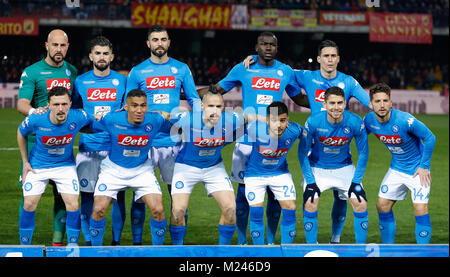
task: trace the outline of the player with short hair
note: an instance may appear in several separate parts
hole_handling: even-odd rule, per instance
[[[233,187],[223,164],[221,153],[224,146],[231,143],[244,132],[243,127],[244,119],[239,113],[224,110],[223,96],[219,92],[208,91],[203,97],[201,105],[201,112],[187,112],[179,114],[174,125],[182,130],[184,135],[184,144],[176,160],[173,179],[172,196],[172,213],[170,229],[173,245],[179,245],[183,244],[186,231],[186,224],[184,216],[188,206],[190,195],[196,183],[203,182],[209,197],[214,197],[222,211],[219,223],[219,245],[229,245],[235,231],[236,213],[236,207]]]
[[[110,64],[114,60],[113,45],[106,37],[99,36],[92,39],[89,43],[89,58],[93,64],[93,69],[77,77],[75,84],[74,92],[72,96],[72,108],[83,107],[88,114],[105,115],[110,112],[118,110],[121,107],[125,92],[127,77],[111,69]],[[88,134],[82,133],[79,142],[79,151],[76,157],[77,171],[80,184],[81,204],[80,208],[81,212],[81,225],[86,245],[90,245],[89,226],[90,216],[92,212],[94,197],[94,190],[98,177],[101,161],[105,158],[110,147],[110,138],[108,133],[104,132],[100,132],[95,134]],[[124,190],[118,194],[118,201],[114,202],[111,214],[112,220],[112,245],[116,245],[120,244],[120,239],[123,228],[125,217],[125,201]],[[143,225],[143,219],[139,218],[145,210],[145,204],[132,201],[131,214],[132,230],[133,238],[139,238],[137,243],[141,242]]]
[[[97,246],[102,245],[106,223],[105,213],[112,199],[116,199],[119,191],[131,188],[135,191],[134,201],[144,201],[151,211],[152,215],[150,227],[153,245],[163,245],[166,229],[166,219],[162,199],[161,189],[152,169],[152,162],[148,156],[151,142],[158,132],[170,130],[170,123],[160,113],[152,112],[147,114],[147,96],[145,92],[136,88],[127,93],[124,111],[107,113],[99,122],[95,122],[91,128],[95,131],[106,131],[111,137],[111,146],[107,157],[101,161],[100,172],[94,194],[94,206],[90,221],[90,234],[92,245]]]
[[[320,69],[312,71],[308,70],[294,70],[297,83],[300,87],[304,89],[306,93],[306,97],[305,101],[308,105],[301,105],[311,109],[311,114],[313,115],[325,110],[323,106],[324,94],[326,89],[333,86],[337,86],[343,89],[345,93],[345,99],[347,103],[346,110],[348,107],[349,99],[353,97],[357,99],[360,103],[369,108],[369,98],[368,94],[353,77],[336,70],[340,60],[339,49],[338,45],[334,41],[328,40],[323,40],[318,46],[317,62],[319,63]],[[346,217],[347,209],[347,201],[339,198],[337,191],[333,191],[334,195],[334,201],[331,215],[332,219],[332,232],[331,243],[340,243],[340,236],[342,232]],[[246,66],[254,60],[249,55],[244,62]]]
[[[428,205],[431,181],[430,168],[431,158],[436,139],[433,133],[420,121],[411,114],[392,108],[391,91],[390,87],[384,83],[378,83],[370,88],[370,105],[373,111],[365,116],[364,121],[367,132],[372,133],[388,148],[392,155],[390,167],[383,179],[380,186],[377,203],[380,230],[383,243],[394,243],[396,228],[395,218],[392,209],[397,200],[405,200],[410,189],[416,222],[415,229],[416,240],[418,244],[429,244],[432,230],[428,209]]]
[[[46,112],[48,101],[48,92],[54,87],[61,86],[65,87],[72,93],[73,86],[77,73],[76,68],[65,60],[69,45],[68,35],[62,30],[58,29],[53,29],[49,34],[45,43],[46,57],[39,61],[25,68],[20,78],[19,93],[17,109],[20,113],[26,116],[36,113],[40,114]],[[53,188],[54,200],[53,212],[54,216],[53,236],[52,241],[53,246],[62,246],[64,241],[65,223],[66,214],[64,201],[58,193],[54,182],[49,181]],[[28,144],[28,148],[30,152],[35,142],[35,134],[31,132],[27,140]],[[19,178],[19,186],[22,186],[22,177]],[[23,200],[20,205],[22,209]]]
[[[17,132],[17,138],[23,165],[23,187],[24,203],[20,216],[19,225],[20,243],[24,245],[30,245],[35,227],[35,213],[37,206],[49,180],[53,180],[65,204],[67,213],[66,230],[69,245],[78,245],[80,229],[80,215],[78,205],[79,186],[73,153],[73,142],[80,129],[92,123],[94,118],[81,110],[70,109],[71,102],[69,92],[65,87],[53,87],[48,94],[48,110],[43,114],[30,114],[20,125]],[[27,149],[27,138],[30,133],[35,133],[35,143],[29,155]]]
[[[300,163],[304,174],[308,176],[308,180],[313,180],[310,166],[307,158],[308,146],[306,133],[300,125],[294,122],[289,122],[288,107],[282,102],[278,101],[274,101],[267,108],[267,118],[265,123],[258,121],[250,123],[247,130],[249,137],[253,140],[252,147],[248,162],[245,169],[245,194],[250,207],[250,231],[253,243],[256,245],[264,245],[265,228],[263,220],[265,194],[267,189],[271,190],[282,209],[282,216],[280,229],[281,233],[281,243],[284,244],[292,243],[296,232],[296,193],[295,186],[289,171],[286,158],[290,149],[298,138],[300,139],[299,147],[299,151],[303,153]]]
[[[294,72],[291,67],[275,59],[278,49],[278,39],[272,32],[263,32],[258,35],[255,48],[257,55],[253,57],[256,62],[247,69],[242,63],[238,64],[232,68],[225,78],[218,82],[215,87],[220,93],[224,94],[239,85],[242,85],[243,114],[251,121],[259,119],[265,122],[266,110],[267,106],[274,101],[282,101],[283,94],[285,90],[291,99],[299,105],[304,105],[304,99],[298,86],[295,81]],[[245,134],[236,144],[233,152],[231,180],[239,183],[236,199],[237,219],[236,224],[238,232],[238,244],[248,244],[247,239],[247,233],[249,210],[249,206],[245,194],[244,175],[245,167],[252,149],[248,138]],[[271,244],[275,243],[275,236],[280,217],[281,209],[270,190],[268,190],[268,203],[266,213],[268,220],[267,243]],[[200,95],[206,92],[208,88],[198,90]]]
[[[163,111],[169,113],[176,113],[179,108],[181,89],[182,87],[188,102],[193,110],[200,110],[200,106],[201,100],[197,93],[192,74],[189,68],[186,64],[168,56],[168,52],[171,42],[167,30],[163,26],[157,25],[153,25],[148,32],[146,44],[150,50],[150,57],[141,63],[132,68],[129,74],[127,82],[127,92],[133,89],[141,89],[147,93],[148,107],[148,111]],[[159,132],[151,143],[152,145],[149,155],[153,162],[154,169],[159,168],[161,181],[168,185],[169,194],[171,187],[174,167],[176,158],[181,146],[181,139],[180,135],[175,135],[171,137],[168,132]]]
[[[341,199],[349,199],[354,211],[354,227],[356,243],[366,243],[367,237],[368,216],[365,192],[361,184],[367,163],[369,150],[367,136],[362,119],[357,115],[345,110],[346,103],[344,91],[339,87],[330,87],[325,92],[323,105],[327,111],[310,116],[305,123],[305,127],[313,142],[309,159],[316,183],[303,182],[304,192],[304,205],[303,220],[306,239],[306,243],[317,243],[317,233],[318,229],[317,220],[319,198],[322,192],[329,189],[337,190]],[[350,151],[350,141],[355,138],[356,147],[359,154],[356,169],[352,162]],[[299,152],[299,158],[303,157]]]

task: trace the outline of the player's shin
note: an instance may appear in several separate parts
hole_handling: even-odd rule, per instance
[[[317,217],[318,213],[317,211],[313,212],[309,212],[305,210],[303,210],[303,221],[305,233],[306,243],[311,244],[317,244],[317,238],[318,224]]]
[[[113,205],[111,212],[112,228],[112,245],[120,245],[120,240],[124,225],[126,216],[125,197],[125,191],[120,191],[117,195],[117,201],[114,202]],[[132,231],[133,229],[133,224],[132,226]]]
[[[245,196],[245,188],[244,186],[240,184],[237,191],[236,202],[236,224],[238,236],[238,244],[241,245],[246,245],[248,244],[247,237],[247,232],[249,213],[249,206],[247,200]]]
[[[145,207],[145,203],[136,203],[134,200],[131,205],[131,212],[130,210],[131,216],[131,226],[133,241],[133,245],[141,245],[142,243],[142,237],[145,219],[146,208]]]
[[[186,232],[186,225],[182,226],[169,225],[169,230],[171,237],[173,246],[174,245],[183,245]]]
[[[429,214],[425,214],[420,216],[415,216],[416,221],[415,228],[415,233],[417,244],[429,244],[431,236],[432,230]]]
[[[80,232],[81,225],[80,218],[80,212],[81,211],[78,210],[74,211],[67,211],[66,230],[68,241],[68,245],[70,246],[74,245],[78,245]]]
[[[378,213],[379,217],[379,227],[381,235],[382,241],[382,243],[387,244],[393,244],[395,239],[396,228],[396,224],[394,215],[392,209],[391,211],[384,213],[380,212]]]
[[[354,223],[355,241],[356,243],[365,244],[367,240],[368,217],[368,213],[367,209],[363,212],[358,212],[354,211]]]
[[[34,231],[35,227],[35,211],[27,211],[23,209],[22,210],[20,215],[19,224],[19,228],[20,244],[23,245],[30,245]]]
[[[296,210],[294,209],[282,209],[282,216],[280,229],[281,233],[281,244],[288,244],[292,243],[295,237],[296,231],[296,214],[295,216]]]
[[[233,237],[236,227],[236,225],[223,225],[219,224],[218,226],[219,232],[219,245],[230,245],[232,237]]]
[[[162,221],[158,221],[152,217],[151,220],[151,226],[150,226],[152,238],[152,245],[163,245],[164,240],[165,236],[166,230],[167,219],[163,219]]]
[[[105,218],[98,220],[96,220],[91,217],[90,222],[90,234],[92,246],[102,246],[106,223],[106,219]]]
[[[267,220],[267,244],[274,244],[275,242],[275,237],[279,222],[280,221],[281,209],[279,202],[275,199],[273,192],[269,189],[267,191],[268,198],[267,199],[267,208],[266,212]]]
[[[334,200],[331,214],[332,222],[332,237],[330,241],[332,243],[339,243],[340,241],[340,236],[342,232],[346,218],[347,210],[347,202],[346,200],[342,200],[338,197],[338,193],[337,191],[333,191],[334,195]]]
[[[81,192],[80,193],[81,202],[80,209],[80,215],[81,229],[84,237],[85,243],[86,247],[87,246],[91,245],[91,240],[89,232],[89,227],[90,215],[92,214],[93,204],[93,193]]]
[[[252,240],[254,245],[264,245],[265,229],[264,223],[263,221],[264,207],[250,207],[250,231]]]

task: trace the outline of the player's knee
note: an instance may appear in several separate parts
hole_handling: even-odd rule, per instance
[[[366,211],[367,209],[367,202],[365,200],[361,199],[361,202],[359,202],[356,200],[353,205],[354,211],[359,213],[362,212]]]
[[[35,211],[37,207],[37,202],[35,201],[30,200],[26,199],[24,199],[23,205],[23,209],[27,211]]]
[[[377,201],[376,206],[378,212],[381,213],[386,213],[390,211],[392,207],[392,204],[388,201],[384,199],[379,198]]]
[[[426,204],[414,204],[414,212],[415,216],[421,216],[427,214],[428,214],[428,205]]]
[[[160,221],[164,219],[165,218],[165,214],[164,209],[162,205],[157,205],[153,207],[151,211],[152,215],[152,217],[156,220]]]
[[[93,206],[93,211],[92,215],[93,219],[98,220],[103,219],[105,216],[107,207],[103,206],[105,205],[100,205],[98,204]]]
[[[186,210],[187,209],[182,208],[174,207],[172,209],[172,223],[175,225],[180,225],[184,223],[184,218]]]
[[[304,209],[309,212],[313,212],[317,211],[318,206],[318,202],[316,198],[314,202],[309,201],[311,200],[306,201],[304,205]]]
[[[236,220],[236,209],[235,205],[229,204],[231,205],[225,206],[222,210],[222,214],[226,222],[230,224],[234,224]]]

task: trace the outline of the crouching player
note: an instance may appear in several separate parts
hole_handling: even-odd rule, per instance
[[[190,195],[196,183],[203,182],[209,196],[214,197],[222,211],[219,223],[219,245],[229,245],[235,231],[236,217],[236,206],[233,187],[222,161],[221,151],[225,145],[234,142],[238,136],[242,136],[244,120],[242,116],[234,112],[224,111],[224,105],[223,96],[217,92],[209,91],[203,96],[200,113],[187,112],[180,114],[172,121],[175,126],[183,130],[184,138],[184,146],[177,156],[174,170],[171,193],[172,197],[172,209],[171,224],[169,228],[173,245],[183,245],[186,232],[185,212],[188,206]]]
[[[395,218],[392,209],[397,200],[405,200],[410,189],[416,222],[415,229],[416,240],[418,244],[426,244],[430,242],[432,228],[428,211],[428,203],[431,183],[430,162],[436,139],[432,132],[421,122],[410,114],[396,109],[392,109],[392,102],[390,98],[390,87],[382,82],[370,88],[370,105],[373,111],[365,116],[364,121],[368,133],[372,132],[388,148],[392,155],[390,167],[381,184],[378,196],[377,205],[381,235],[383,243],[394,243],[396,228]]]
[[[78,202],[79,186],[73,151],[73,145],[76,135],[84,126],[89,125],[94,121],[94,117],[87,114],[81,110],[70,109],[71,104],[69,91],[64,87],[54,87],[48,94],[48,111],[43,114],[30,114],[20,125],[17,132],[17,138],[23,164],[23,186],[24,204],[20,215],[19,226],[20,243],[28,246],[31,242],[35,227],[35,212],[41,196],[45,191],[48,180],[54,181],[65,204],[67,213],[66,226],[66,231],[68,239],[68,245],[78,245],[80,230],[80,215]],[[27,149],[27,137],[31,132],[36,132],[36,141],[28,157]]]
[[[250,207],[250,230],[252,241],[254,245],[263,245],[265,238],[265,226],[263,221],[265,192],[268,187],[271,190],[282,209],[282,216],[280,229],[281,233],[281,244],[292,243],[296,233],[296,191],[292,177],[289,171],[286,159],[288,152],[294,144],[297,138],[300,138],[299,149],[304,149],[303,157],[306,157],[307,151],[306,142],[303,128],[298,124],[293,122],[289,122],[288,109],[284,103],[276,101],[270,104],[267,108],[267,113],[266,122],[256,121],[248,125],[247,130],[249,138],[252,142],[252,150],[244,172],[245,194]],[[305,158],[300,160],[300,165],[307,176],[312,176],[311,170],[309,166],[308,160]]]
[[[306,242],[313,244],[317,243],[317,219],[319,198],[322,192],[329,189],[337,190],[340,200],[349,200],[354,211],[354,227],[356,243],[366,243],[368,222],[367,199],[361,183],[368,160],[368,143],[367,136],[362,119],[357,115],[345,110],[346,104],[344,91],[339,87],[330,87],[325,91],[323,104],[326,110],[309,117],[304,126],[313,142],[309,159],[315,181],[314,183],[304,182],[303,203],[304,207],[303,218]],[[350,141],[355,138],[357,150],[359,154],[356,169],[352,163],[352,158],[350,152]]]
[[[111,147],[107,157],[101,162],[100,172],[94,194],[94,205],[90,223],[90,233],[92,245],[97,246],[102,245],[105,228],[105,213],[112,199],[116,200],[119,191],[131,188],[135,191],[135,201],[144,201],[152,212],[151,225],[152,245],[163,245],[166,229],[166,220],[163,206],[160,186],[153,172],[152,163],[148,158],[148,153],[152,139],[161,130],[170,130],[171,125],[161,114],[154,112],[147,113],[147,95],[143,91],[136,89],[128,92],[124,111],[109,113],[99,121],[94,123],[92,127],[94,131],[104,131],[109,133],[111,140]]]

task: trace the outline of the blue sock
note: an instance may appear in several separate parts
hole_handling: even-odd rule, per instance
[[[331,242],[340,242],[340,236],[342,232],[346,218],[347,210],[347,202],[346,200],[342,200],[338,197],[338,193],[337,191],[333,191],[334,195],[334,200],[331,214],[332,222],[332,237]]]
[[[90,223],[90,233],[92,246],[102,246],[103,242],[103,237],[105,232],[106,220],[104,217],[102,220],[94,220],[91,216]]]
[[[165,219],[161,221],[156,221],[152,216],[151,218],[151,226],[150,226],[152,237],[152,245],[163,245],[164,237],[165,237],[166,229],[167,219]]]
[[[111,212],[112,228],[112,239],[115,244],[120,243],[120,240],[123,229],[126,216],[125,195],[125,191],[119,191],[117,195],[117,201],[114,201]]]
[[[250,231],[252,240],[254,245],[264,245],[265,231],[265,226],[263,220],[264,211],[264,207],[250,207]]]
[[[134,201],[132,201],[131,208],[131,217],[130,215],[131,221],[131,228],[133,240],[133,244],[142,244],[142,236],[144,227],[146,210],[145,203],[137,203]]]
[[[230,245],[232,237],[233,237],[236,227],[236,225],[220,225],[219,223],[219,245]]]
[[[89,231],[89,227],[90,215],[92,214],[94,198],[93,200],[93,193],[80,192],[81,197],[80,214],[81,228],[84,238],[86,244],[90,244],[91,239],[90,236]]]
[[[303,210],[303,221],[305,233],[306,243],[311,244],[317,244],[318,221],[317,219],[318,211],[314,212],[309,212],[305,210]]]
[[[245,196],[245,187],[243,186],[239,186],[237,191],[236,202],[236,224],[238,236],[238,244],[241,245],[246,245],[248,244],[247,237],[247,231],[249,216],[249,205],[247,200]]]
[[[415,233],[417,244],[429,244],[431,236],[432,230],[429,214],[425,214],[421,216],[415,216],[416,222],[415,229]]]
[[[268,194],[267,201],[267,208],[266,212],[267,220],[267,244],[274,244],[275,242],[275,237],[278,226],[278,224],[280,220],[281,212],[281,208],[278,201],[275,198],[273,192],[269,189],[267,189],[267,196]]]
[[[363,212],[353,212],[354,214],[354,225],[355,239],[355,243],[360,244],[365,244],[367,240],[368,217],[368,213],[367,209]]]
[[[27,211],[23,209],[22,208],[19,220],[19,232],[20,244],[23,245],[31,245],[32,237],[34,232],[35,226],[35,211]]]
[[[169,225],[169,230],[171,237],[173,246],[174,245],[183,245],[186,232],[187,226],[179,226]]]
[[[66,222],[66,232],[68,240],[68,245],[78,245],[80,232],[81,224],[80,215],[80,211],[78,210],[76,211],[66,211],[67,215]]]
[[[382,241],[382,243],[387,244],[393,244],[394,242],[396,230],[396,224],[394,215],[392,210],[386,213],[378,213],[379,217],[379,225]]]
[[[296,210],[282,209],[282,216],[280,229],[281,233],[281,244],[289,244],[293,242],[296,232]]]

